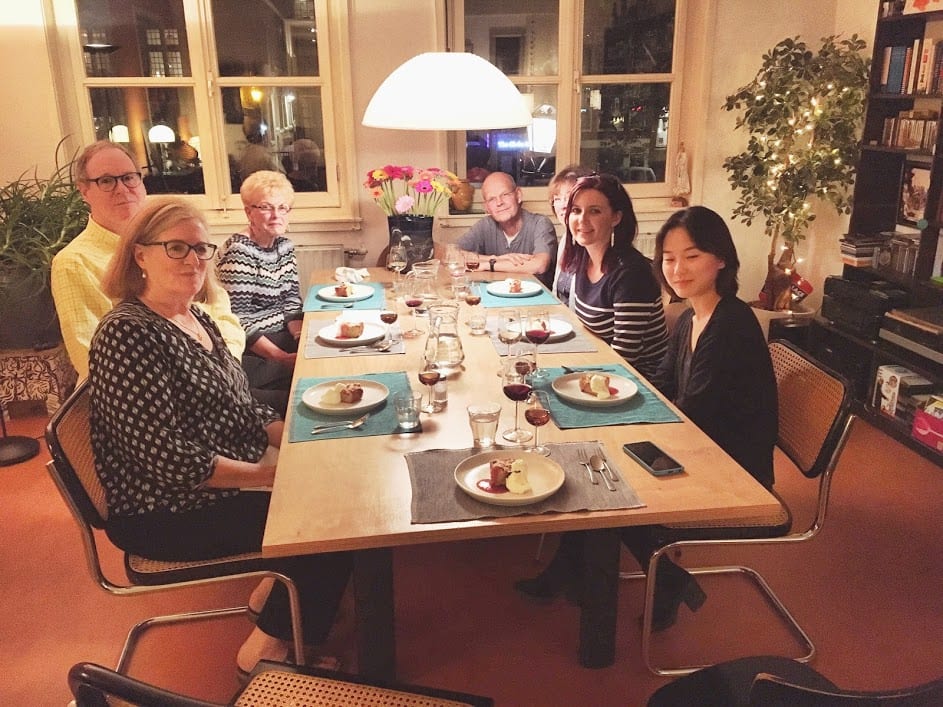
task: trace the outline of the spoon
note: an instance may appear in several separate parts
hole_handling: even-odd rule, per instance
[[[387,340],[380,340],[372,344],[352,347],[343,350],[348,353],[357,353],[366,352],[372,350],[380,351],[380,352],[388,350],[393,344],[392,340]]]
[[[590,459],[590,464],[593,470],[599,473],[609,491],[615,491],[616,489],[610,480],[606,473],[605,463],[599,455],[593,454]]]
[[[320,305],[320,309],[328,309],[353,308],[353,303],[339,304],[324,304]]]
[[[358,428],[364,424],[368,418],[370,414],[368,413],[352,421],[344,421],[335,423],[319,425],[314,427],[311,432],[312,435],[327,431],[345,429],[354,429]]]

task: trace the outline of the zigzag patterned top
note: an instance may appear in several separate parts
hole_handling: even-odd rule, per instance
[[[285,330],[287,322],[303,318],[302,300],[300,296],[297,263],[292,241],[285,237],[277,236],[271,247],[263,247],[244,234],[236,234],[230,237],[224,245],[217,263],[217,277],[229,294],[233,313],[238,317],[246,332],[246,347],[247,351],[263,334],[279,332]]]

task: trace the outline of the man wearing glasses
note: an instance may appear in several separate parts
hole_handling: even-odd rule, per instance
[[[482,194],[487,217],[480,220],[458,239],[458,245],[464,251],[476,252],[482,257],[482,270],[486,265],[491,271],[535,275],[546,287],[551,288],[556,265],[557,239],[553,225],[549,218],[524,210],[521,206],[522,194],[510,174],[495,172],[487,176],[482,185]]]
[[[146,190],[131,154],[121,145],[107,141],[99,141],[87,147],[75,161],[75,175],[78,188],[90,210],[90,217],[86,228],[54,257],[52,266],[51,287],[67,352],[81,379],[88,376],[89,344],[101,317],[112,309],[112,301],[102,292],[100,283],[128,223],[144,205]],[[214,305],[200,305],[216,323],[229,349],[238,360],[241,356],[245,345],[245,333],[238,319],[232,312],[227,292],[215,283],[216,299]]]

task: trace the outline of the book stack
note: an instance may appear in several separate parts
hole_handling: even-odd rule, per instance
[[[907,110],[899,112],[896,117],[889,117],[885,119],[881,145],[911,150],[924,151],[934,153],[938,131],[938,112],[934,110]]]
[[[916,39],[911,45],[888,46],[884,48],[881,76],[880,91],[887,93],[936,95],[943,91],[943,39],[927,38]]]
[[[865,267],[869,268],[875,266],[875,257],[880,248],[888,242],[890,236],[882,234],[849,234],[844,238],[840,239],[840,250],[843,263],[852,267]]]

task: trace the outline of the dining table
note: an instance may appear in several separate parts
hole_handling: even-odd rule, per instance
[[[377,325],[380,308],[395,309],[403,329],[409,324],[406,306],[393,288],[394,273],[370,267],[361,298],[352,303],[330,296],[335,270],[313,272],[299,349],[262,548],[267,557],[346,551],[352,552],[358,671],[367,676],[392,680],[396,672],[393,558],[395,548],[424,543],[455,542],[509,536],[581,531],[586,559],[582,581],[578,659],[583,667],[600,668],[614,663],[620,554],[619,527],[726,520],[773,514],[780,502],[606,344],[583,327],[571,311],[543,289],[535,296],[512,296],[492,283],[507,281],[507,274],[479,272],[465,274],[489,291],[478,306],[487,308],[487,333],[473,337],[466,324],[470,305],[459,300],[459,326],[464,362],[447,378],[448,400],[443,411],[421,415],[421,431],[400,431],[392,412],[392,392],[406,387],[427,392],[417,379],[427,336],[405,339],[389,350],[359,349],[351,353],[333,337],[338,317]],[[549,374],[543,386],[551,402],[552,421],[539,429],[540,442],[550,446],[554,469],[563,469],[562,486],[540,503],[507,506],[482,501],[455,470],[482,450],[473,448],[466,407],[472,403],[501,402],[502,410],[497,439],[500,450],[516,449],[500,435],[514,420],[515,405],[504,397],[499,370],[507,348],[494,337],[499,309],[510,308],[525,313],[534,307],[545,308],[553,319],[567,323],[569,339],[537,347],[537,365]],[[314,424],[357,418],[312,410],[310,391],[338,380],[360,380],[389,392],[360,427],[312,434]],[[560,394],[554,381],[562,380],[565,370],[601,368],[636,386],[635,396],[619,405],[584,405]],[[652,441],[684,466],[683,473],[655,478],[622,452],[625,442]],[[615,473],[612,493],[580,463],[586,450],[601,452]],[[440,283],[445,296],[450,275],[442,268]],[[519,449],[519,458],[538,460]]]

